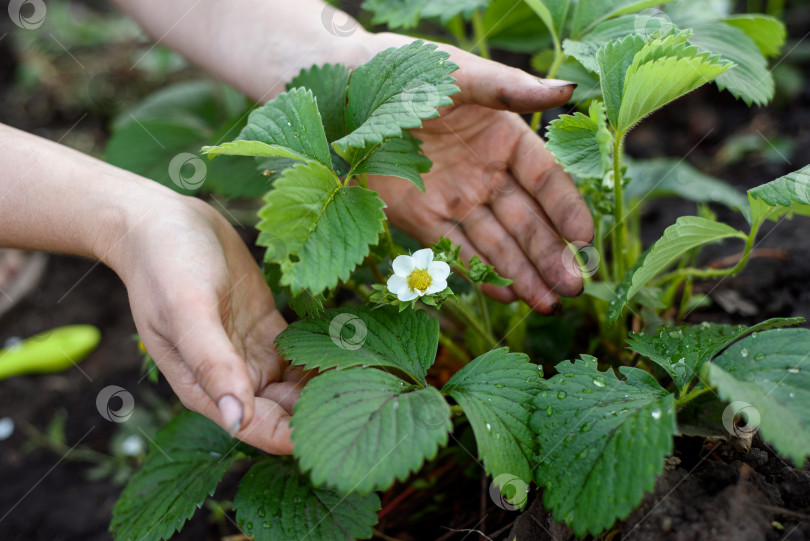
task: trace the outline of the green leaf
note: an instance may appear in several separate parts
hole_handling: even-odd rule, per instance
[[[750,336],[731,346],[713,362],[705,365],[703,374],[716,389],[721,398],[734,402],[741,401],[754,407],[759,417],[759,430],[764,440],[774,445],[778,452],[791,458],[797,467],[801,467],[810,452],[810,364],[807,359],[810,348],[810,329],[777,329]]]
[[[601,179],[610,168],[613,137],[607,127],[604,107],[601,101],[595,100],[591,103],[588,117],[580,112],[573,115],[563,115],[551,122],[547,135],[548,140],[546,146],[566,171],[582,178],[596,178]]]
[[[487,37],[487,41],[490,47],[511,51],[526,53],[534,53],[551,45],[551,37],[546,27],[525,2],[512,0],[493,0],[482,16],[482,31]]]
[[[438,116],[437,108],[453,104],[449,96],[459,91],[450,74],[458,68],[455,64],[447,60],[449,54],[436,50],[436,45],[417,41],[400,48],[391,48],[379,53],[370,61],[357,68],[352,74],[349,85],[346,121],[349,134],[333,143],[333,147],[340,153],[346,153],[349,147],[362,148],[369,144],[379,144],[392,137],[400,137],[405,129],[420,128],[423,120]]]
[[[557,33],[557,29],[558,27],[550,10],[541,0],[524,0],[525,3],[531,8],[553,35],[556,39]]]
[[[481,8],[486,8],[491,0],[365,0],[362,7],[375,15],[373,20],[374,24],[386,24],[391,28],[411,28],[417,25],[421,18],[438,18],[444,23],[458,15],[462,15],[466,18],[470,17],[473,12]]]
[[[509,353],[507,348],[499,348],[476,358],[451,377],[441,392],[452,397],[461,406],[473,429],[480,457],[483,461],[487,474],[496,477],[502,474],[509,474],[519,478],[528,485],[532,480],[532,464],[536,449],[536,441],[528,425],[533,408],[532,401],[541,388],[542,367],[531,363],[525,354]]]
[[[628,165],[627,177],[632,178],[625,191],[626,198],[640,200],[668,196],[676,196],[699,203],[716,203],[721,204],[733,210],[746,211],[748,205],[746,196],[733,187],[719,179],[706,175],[682,160],[668,159],[658,159],[631,161]]]
[[[633,299],[634,295],[653,278],[669,267],[682,256],[695,248],[731,237],[747,239],[745,234],[725,224],[696,216],[684,216],[677,219],[676,223],[666,229],[663,235],[639,260],[635,266],[628,271],[621,283],[617,286],[615,299],[611,301],[608,316],[609,321],[614,321],[618,318],[627,302]]]
[[[350,307],[327,311],[318,320],[304,320],[293,323],[276,338],[279,352],[294,365],[300,365],[310,369],[348,368],[361,365],[396,368],[407,374],[422,385],[426,385],[425,377],[428,369],[434,362],[438,345],[439,326],[437,320],[428,316],[427,312],[410,310],[401,313],[393,306],[383,306],[375,309],[367,307]]]
[[[312,92],[301,88],[297,88],[282,94],[249,114],[247,125],[239,135],[239,140],[258,141],[288,149],[294,154],[302,155],[327,167],[331,167],[331,159],[328,145],[317,103]]]
[[[602,281],[596,282],[591,281],[585,284],[585,288],[583,294],[608,302],[616,298],[617,283],[613,282],[606,282]],[[667,307],[662,301],[664,291],[660,288],[646,287],[642,287],[637,293],[633,300],[643,306],[659,309]]]
[[[475,11],[482,9],[486,9],[491,0],[430,0],[422,11],[421,16],[427,18],[438,18],[444,25],[458,15],[462,15],[465,19],[469,19]]]
[[[158,432],[142,469],[132,476],[114,507],[110,529],[116,541],[157,541],[170,538],[211,494],[238,454],[244,447],[213,422],[196,413],[185,412],[174,419],[165,427]],[[182,479],[182,490],[178,490],[178,483]]]
[[[201,189],[230,197],[258,197],[266,191],[268,186],[265,178],[260,175],[251,161],[227,157],[214,162],[200,159],[195,166],[195,175],[198,167],[204,168],[204,179],[199,182],[184,182],[182,169],[173,173],[170,169],[173,159],[185,152],[196,156],[201,146],[219,142],[235,136],[243,126],[248,107],[246,99],[235,91],[223,85],[204,82],[194,82],[172,85],[151,95],[130,110],[123,113],[115,121],[111,138],[105,151],[107,162],[158,182],[180,193],[192,195]],[[192,156],[187,161],[194,161]]]
[[[645,44],[644,39],[638,35],[630,35],[620,40],[608,42],[598,52],[596,57],[607,116],[612,126],[617,127],[619,123],[618,119],[622,105],[627,71],[632,64],[635,57],[643,48]]]
[[[624,518],[640,503],[644,493],[653,489],[657,475],[663,470],[665,457],[671,453],[676,430],[674,398],[643,370],[626,367],[621,372],[628,378],[621,382],[613,372],[598,372],[595,358],[584,356],[573,363],[563,362],[556,366],[558,374],[546,382],[546,389],[535,398],[536,412],[532,415],[531,426],[538,435],[540,446],[540,462],[536,471],[538,485],[545,486],[544,505],[552,510],[555,521],[565,521],[579,537],[589,532],[595,535],[610,527],[616,520]]]
[[[386,490],[398,479],[404,481],[410,473],[417,470],[425,460],[435,457],[439,447],[446,445],[451,428],[450,407],[434,387],[420,388],[406,383],[396,376],[374,368],[350,368],[323,373],[308,383],[295,406],[291,424],[293,428],[294,452],[303,471],[311,471],[312,482],[317,486],[326,484],[344,492],[368,493],[373,490]]]
[[[721,90],[726,89],[736,97],[742,99],[747,104],[766,105],[774,96],[774,81],[765,59],[754,41],[743,31],[721,21],[696,22],[690,28],[693,34],[688,40],[702,50],[718,56],[723,60],[735,63],[733,67],[718,77],[715,82]]]
[[[258,463],[242,478],[234,502],[237,522],[244,531],[256,541],[287,541],[291,539],[313,541],[368,539],[372,537],[380,505],[379,497],[373,493],[365,495],[350,494],[345,495],[326,489],[313,487],[308,477],[300,473],[296,465],[290,461],[278,458],[272,458]]]
[[[486,283],[501,287],[505,287],[510,285],[514,282],[510,279],[504,278],[497,273],[492,265],[488,265],[483,263],[478,255],[474,255],[469,261],[469,277],[472,282],[479,285]]]
[[[233,156],[260,157],[270,157],[285,158],[299,161],[307,163],[315,160],[311,158],[283,146],[268,144],[260,141],[239,140],[231,142],[227,142],[216,146],[203,146],[202,152],[212,158],[222,155]]]
[[[751,209],[751,218],[752,224],[758,224],[764,220],[766,216],[772,219],[777,219],[786,213],[796,213],[804,215],[810,215],[810,164],[801,169],[748,191],[748,196]]]
[[[730,68],[731,64],[705,53],[698,53],[698,48],[684,43],[688,35],[681,33],[648,41],[636,55],[626,72],[620,109],[615,129],[621,136],[646,116],[672,101],[711,81]]]
[[[775,17],[761,14],[738,14],[726,18],[723,22],[743,31],[753,40],[764,56],[769,57],[775,57],[779,55],[786,41],[787,33],[784,23]]]
[[[566,54],[576,60],[591,72],[600,72],[597,60],[597,56],[600,49],[609,42],[623,38],[631,34],[635,34],[635,16],[624,16],[601,23],[588,33],[575,40],[567,39],[563,41],[563,49]],[[643,43],[643,39],[640,35],[641,43]]]
[[[804,322],[804,318],[774,318],[752,326],[723,325],[704,322],[699,325],[686,325],[662,327],[656,335],[631,334],[628,340],[628,347],[658,364],[667,372],[681,391],[685,391],[704,364],[733,342],[749,334],[775,328],[798,325]]]
[[[382,144],[367,151],[363,149],[350,149],[347,155],[355,174],[361,174],[384,175],[402,178],[408,180],[424,193],[425,189],[421,175],[428,172],[432,168],[432,163],[422,152],[420,148],[421,142],[416,139],[408,132],[404,132],[403,137],[391,139]]]
[[[578,36],[585,30],[592,28],[605,21],[624,15],[638,12],[645,9],[657,7],[671,0],[578,0],[573,15],[571,32],[572,36]]]
[[[321,115],[327,139],[330,143],[346,135],[347,131],[344,117],[349,80],[351,73],[349,69],[342,65],[336,64],[326,64],[322,66],[312,66],[311,68],[302,70],[287,86],[288,91],[298,87],[302,87],[310,90],[316,100],[318,109]]]
[[[338,280],[347,280],[353,269],[369,254],[369,245],[375,243],[383,229],[383,203],[376,193],[361,187],[342,187],[332,171],[316,162],[298,165],[285,171],[265,197],[265,205],[259,212],[260,222],[257,227],[261,232],[257,243],[268,248],[265,261],[281,264],[282,274],[281,284],[292,288],[294,295],[307,288],[312,294],[336,286]]]

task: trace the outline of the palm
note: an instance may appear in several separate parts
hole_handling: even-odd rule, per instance
[[[561,262],[565,248],[560,232],[570,240],[591,241],[592,224],[579,194],[573,184],[544,149],[542,141],[517,114],[488,108],[473,104],[457,105],[438,118],[424,122],[424,128],[413,132],[422,141],[425,154],[434,161],[433,170],[424,176],[426,193],[422,193],[411,184],[388,178],[373,178],[372,185],[389,205],[388,214],[393,224],[412,234],[424,243],[434,242],[443,234],[461,246],[465,258],[477,253],[493,264],[499,272],[515,281],[511,288],[487,288],[492,297],[507,302],[519,297],[543,313],[553,311],[559,307],[557,294],[576,295],[581,289],[581,278],[567,272]]]

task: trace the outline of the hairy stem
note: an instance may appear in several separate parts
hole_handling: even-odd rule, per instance
[[[448,311],[449,315],[474,332],[484,341],[485,351],[496,348],[498,343],[494,336],[483,327],[474,313],[466,306],[463,303],[450,299],[445,302],[444,306]]]
[[[706,387],[696,387],[691,391],[683,394],[681,390],[681,395],[676,401],[676,409],[679,410],[683,408],[687,404],[696,398],[700,396],[709,392],[714,392],[715,388],[711,386]]]
[[[623,141],[623,134],[616,136],[613,149],[613,166],[614,222],[612,230],[612,244],[614,271],[614,277],[617,282],[622,280],[626,270],[624,249],[627,237],[624,210],[622,178],[621,168],[622,164],[622,155],[624,150]]]

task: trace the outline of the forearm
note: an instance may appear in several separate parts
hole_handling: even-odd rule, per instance
[[[176,51],[194,63],[227,82],[259,102],[268,101],[284,90],[284,85],[302,69],[316,64],[337,63],[355,67],[371,58],[376,52],[371,35],[359,26],[353,29],[353,21],[345,25],[342,13],[333,19],[345,31],[333,30],[328,11],[326,25],[323,20],[324,4],[321,0],[113,0],[117,5],[131,16],[159,43]]]
[[[180,204],[180,196],[160,185],[48,140],[0,124],[0,172],[0,246],[67,253],[97,259],[109,264],[121,239],[136,226],[138,221],[149,219],[147,214],[167,205]]]

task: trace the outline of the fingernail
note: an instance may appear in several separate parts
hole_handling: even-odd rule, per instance
[[[579,85],[578,84],[570,81],[554,79],[540,79],[540,83],[548,87],[555,88],[559,88],[563,87],[572,86],[575,88]]]
[[[585,287],[584,284],[579,292],[575,297],[579,297],[583,295],[585,290]]]
[[[225,395],[219,400],[218,407],[223,422],[229,434],[233,437],[240,430],[243,413],[243,408],[241,403],[232,395]]]
[[[558,315],[562,312],[562,308],[563,308],[561,303],[556,302],[551,305],[552,311],[552,315]]]

